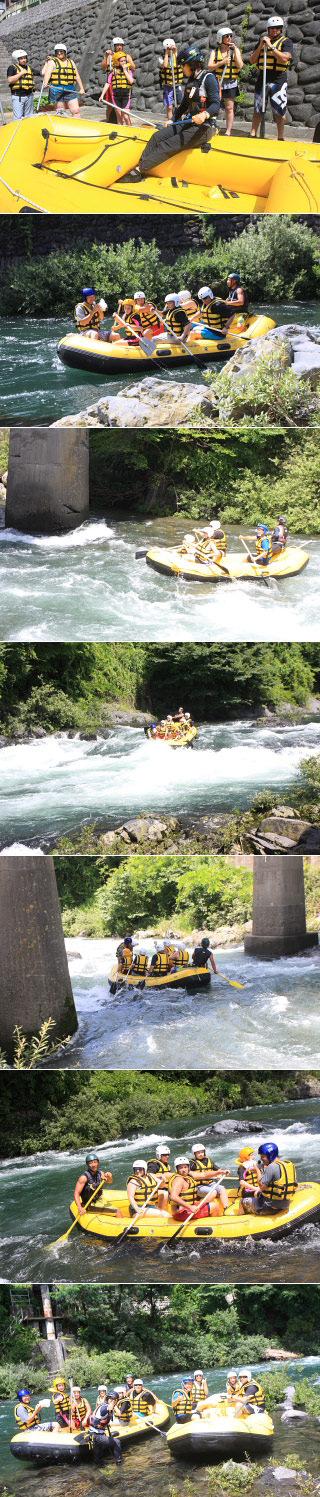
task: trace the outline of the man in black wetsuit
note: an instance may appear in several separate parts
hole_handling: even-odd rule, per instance
[[[178,54],[178,63],[182,64],[186,82],[182,100],[175,111],[175,121],[167,127],[162,127],[153,134],[141,156],[139,166],[132,175],[148,175],[151,170],[178,152],[188,148],[202,146],[210,139],[210,125],[214,122],[220,107],[220,88],[216,76],[205,68],[202,54],[198,47],[183,47]]]
[[[93,1456],[95,1465],[100,1465],[110,1452],[114,1455],[117,1466],[122,1463],[122,1456],[120,1438],[113,1432],[114,1410],[117,1400],[116,1392],[110,1391],[104,1404],[101,1405],[97,1413],[91,1418],[90,1427],[94,1440]],[[116,1427],[118,1430],[118,1423]]]

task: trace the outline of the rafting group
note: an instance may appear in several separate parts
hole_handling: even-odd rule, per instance
[[[33,1407],[29,1388],[19,1388],[14,1412],[18,1430],[11,1442],[11,1453],[19,1458],[30,1459],[41,1463],[92,1458],[99,1467],[111,1454],[118,1466],[122,1464],[122,1444],[148,1434],[149,1430],[161,1432],[170,1422],[169,1406],[147,1388],[142,1377],[127,1373],[123,1383],[109,1389],[107,1380],[99,1385],[94,1410],[80,1388],[58,1373],[49,1389],[54,1407],[54,1419],[45,1423],[41,1418],[42,1408],[50,1408],[50,1398],[40,1399]],[[174,1421],[165,1438],[173,1454],[202,1454],[205,1450],[247,1452],[270,1443],[274,1430],[272,1421],[266,1410],[264,1389],[249,1368],[231,1369],[227,1376],[225,1389],[222,1393],[210,1395],[208,1383],[202,1368],[182,1377],[180,1385],[172,1394],[171,1407]]]
[[[198,732],[191,718],[191,714],[180,707],[176,716],[168,714],[166,718],[161,719],[159,723],[154,723],[145,727],[145,735],[152,740],[167,741],[172,747],[184,746],[188,746]]]
[[[230,271],[227,280],[227,294],[225,298],[216,297],[209,286],[201,286],[196,295],[187,289],[168,293],[164,300],[164,308],[160,311],[142,290],[137,289],[132,296],[126,296],[119,300],[117,312],[113,316],[112,330],[104,330],[102,326],[108,307],[103,297],[98,298],[93,286],[82,287],[83,302],[76,304],[74,315],[78,330],[95,340],[101,339],[105,342],[113,343],[125,340],[132,345],[141,334],[145,339],[166,339],[167,333],[185,343],[195,337],[212,335],[227,329],[236,315],[241,314],[240,327],[247,326],[248,296],[237,271]]]
[[[249,1237],[259,1240],[278,1240],[303,1224],[320,1221],[320,1184],[313,1182],[298,1183],[294,1161],[280,1158],[278,1145],[273,1141],[262,1142],[257,1151],[247,1143],[239,1150],[235,1183],[229,1182],[230,1170],[222,1167],[210,1155],[204,1142],[197,1139],[189,1152],[178,1154],[171,1165],[169,1145],[158,1144],[152,1159],[135,1158],[125,1188],[114,1187],[111,1170],[101,1170],[97,1152],[94,1148],[87,1155],[84,1167],[76,1183],[74,1197],[70,1205],[72,1223],[67,1232],[48,1246],[48,1251],[65,1241],[76,1226],[93,1238],[101,1238],[117,1247],[134,1237],[134,1249],[146,1243],[159,1245],[166,1251],[171,1250],[182,1236],[188,1242],[204,1238],[210,1246],[210,1239],[223,1243],[244,1241]]]
[[[150,957],[145,943],[139,939],[134,940],[131,936],[125,936],[123,941],[119,943],[116,953],[117,960],[111,971],[109,978],[110,991],[113,996],[124,988],[154,990],[183,987],[192,994],[197,989],[210,986],[211,971],[234,987],[241,988],[243,984],[227,978],[217,970],[214,954],[207,936],[198,941],[190,955],[189,949],[182,941],[165,938],[154,939],[154,949]]]
[[[155,547],[135,553],[137,557],[144,556],[148,565],[157,572],[191,581],[203,582],[265,580],[269,577],[282,580],[300,573],[308,564],[309,554],[301,544],[288,543],[288,526],[286,516],[280,514],[272,526],[262,522],[258,523],[253,534],[239,536],[243,551],[227,550],[227,537],[219,518],[213,518],[203,527],[197,527],[184,535],[181,545],[177,547]]]

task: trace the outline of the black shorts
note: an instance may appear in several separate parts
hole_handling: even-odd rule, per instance
[[[236,81],[229,85],[224,83],[222,86],[222,99],[224,103],[229,99],[235,99],[239,92],[239,86],[238,81]]]
[[[128,89],[124,90],[113,89],[113,94],[114,100],[118,108],[125,109],[127,106],[131,96],[131,91],[128,87]]]

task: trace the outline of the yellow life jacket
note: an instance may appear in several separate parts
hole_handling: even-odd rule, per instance
[[[191,1393],[187,1393],[182,1390],[178,1390],[178,1397],[172,1405],[174,1413],[183,1414],[187,1414],[191,1413],[195,1405],[196,1399],[194,1389]]]
[[[90,314],[90,329],[99,329],[101,320],[98,309],[93,309],[85,302],[76,306],[74,314],[77,326],[80,330],[88,331],[84,326],[84,321]],[[77,309],[81,306],[81,312]]]
[[[271,537],[264,537],[256,536],[256,554],[259,556],[263,555],[269,560],[272,555],[272,548]],[[262,547],[262,540],[268,540],[268,550],[264,547]]]
[[[125,948],[121,958],[121,968],[123,973],[126,973],[130,971],[133,961],[133,957],[132,952],[129,948]]]
[[[77,1420],[82,1421],[87,1414],[87,1410],[85,1401],[82,1396],[75,1405],[72,1411],[72,1416],[73,1422],[76,1422]]]
[[[61,1414],[65,1415],[66,1419],[70,1419],[70,1414],[71,1408],[69,1395],[66,1391],[64,1394],[58,1395],[52,1394],[52,1402],[54,1403],[55,1409],[57,1414],[61,1413]]]
[[[226,535],[220,526],[220,533],[218,532],[215,534],[214,539],[215,543],[220,551],[225,554],[227,547]]]
[[[279,1179],[270,1181],[270,1184],[263,1188],[263,1197],[272,1205],[292,1198],[296,1190],[297,1180],[295,1167],[292,1161],[283,1161],[277,1158],[275,1162],[279,1165],[281,1171],[281,1175]]]
[[[134,1413],[138,1412],[146,1416],[150,1410],[150,1403],[147,1396],[143,1391],[140,1395],[133,1394],[132,1399],[132,1409]]]
[[[10,77],[8,80],[12,95],[24,96],[29,95],[33,92],[35,85],[34,76],[30,65],[28,64],[24,72],[21,71],[17,80],[14,84],[10,84]]]
[[[289,62],[285,62],[281,57],[277,57],[267,49],[266,68],[266,76],[267,82],[275,81],[280,76],[287,73],[291,66],[293,60],[291,57]],[[281,52],[286,51],[286,44],[288,40],[287,36],[282,36],[275,44],[277,51]]]
[[[230,53],[228,61],[228,54],[222,51],[219,45],[218,45],[214,52],[214,71],[216,76],[220,79],[227,62],[227,66],[224,78],[224,83],[236,82],[238,78],[240,70],[235,61],[234,54]]]
[[[112,56],[112,88],[118,92],[127,93],[133,85],[129,83],[123,69],[123,62],[128,72],[130,72],[128,57],[126,53],[122,51],[115,51]]]
[[[162,975],[166,975],[168,972],[169,963],[167,953],[165,952],[158,952],[152,966],[151,971],[151,975],[161,974]]]
[[[148,955],[140,953],[134,956],[131,967],[131,974],[144,975],[146,972],[148,964]]]
[[[127,1185],[133,1181],[136,1185],[135,1198],[135,1204],[137,1209],[146,1204],[155,1188],[156,1181],[148,1172],[144,1177],[139,1178],[134,1175],[129,1177],[127,1181]],[[156,1205],[156,1194],[153,1201]]]
[[[194,1204],[198,1199],[198,1191],[196,1182],[190,1175],[186,1178],[177,1173],[173,1175],[170,1185],[172,1191],[172,1187],[173,1181],[178,1179],[183,1181],[183,1187],[180,1193],[180,1199],[181,1205]],[[174,1206],[177,1206],[178,1202],[174,1201]]]
[[[71,59],[66,58],[62,61],[57,57],[55,57],[53,67],[48,86],[66,88],[75,87],[77,80],[76,69],[74,64]]]
[[[250,1188],[256,1188],[259,1184],[259,1179],[256,1165],[248,1167],[244,1166],[244,1173],[240,1181],[240,1192],[250,1190]]]
[[[262,1409],[265,1409],[265,1395],[261,1384],[255,1381],[255,1379],[249,1379],[245,1385],[242,1384],[242,1393],[244,1392],[245,1397],[248,1397],[248,1402]],[[254,1386],[254,1392],[247,1392],[247,1389],[250,1388],[251,1382]]]
[[[205,1401],[207,1396],[204,1385],[204,1381],[203,1378],[200,1387],[196,1380],[195,1383],[195,1389],[196,1401],[201,1404]]]
[[[167,323],[172,332],[181,338],[184,329],[181,325],[179,318],[177,315],[178,310],[177,308],[173,308],[165,313]],[[179,309],[184,311],[184,308]]]
[[[21,1417],[20,1409],[27,1407],[21,1403],[20,1399],[14,1409],[14,1417],[20,1429],[23,1430],[34,1427],[40,1423],[40,1416],[34,1409],[29,1406],[28,1409],[28,1426],[25,1421]]]
[[[185,967],[189,965],[189,951],[185,948],[177,948],[177,965]]]
[[[114,1412],[120,1418],[122,1423],[128,1424],[131,1422],[132,1412],[132,1400],[131,1395],[128,1391],[127,1400],[122,1399],[115,1405]]]
[[[208,306],[200,308],[200,320],[211,330],[221,330],[224,324],[221,309],[217,307],[213,299]],[[228,321],[229,312],[226,308],[225,317],[224,321]]]
[[[173,87],[173,83],[172,72],[174,72],[175,83],[180,86],[184,84],[185,80],[182,66],[178,65],[176,56],[173,60],[173,71],[170,63],[165,64],[164,61],[160,67],[160,83],[162,88]]]
[[[170,1178],[172,1174],[172,1170],[170,1168],[170,1164],[166,1165],[161,1161],[157,1160],[157,1158],[148,1161],[148,1172],[154,1173],[156,1175],[160,1174],[166,1178],[166,1184]]]
[[[194,1158],[194,1169],[198,1172],[202,1172],[213,1168],[212,1161],[209,1156],[206,1156],[206,1161],[200,1161]]]
[[[158,314],[154,308],[147,312],[146,313],[142,307],[140,314],[141,322],[141,326],[142,330],[151,326],[158,330],[159,330],[160,321]]]

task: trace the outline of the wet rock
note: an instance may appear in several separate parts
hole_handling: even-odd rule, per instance
[[[147,377],[138,384],[130,386],[118,395],[101,398],[95,405],[75,415],[62,418],[52,425],[57,426],[87,426],[92,424],[111,427],[176,426],[187,423],[196,411],[208,417],[218,413],[216,398],[213,391],[208,391],[203,384],[187,384],[169,380],[161,380],[155,377]]]
[[[124,824],[120,834],[124,832],[128,833],[128,840],[138,843],[143,841],[148,833],[148,824],[145,818],[136,818]]]
[[[298,1473],[283,1466],[278,1467],[273,1469],[270,1473],[276,1481],[280,1482],[283,1481],[292,1481],[296,1482],[298,1479]]]

